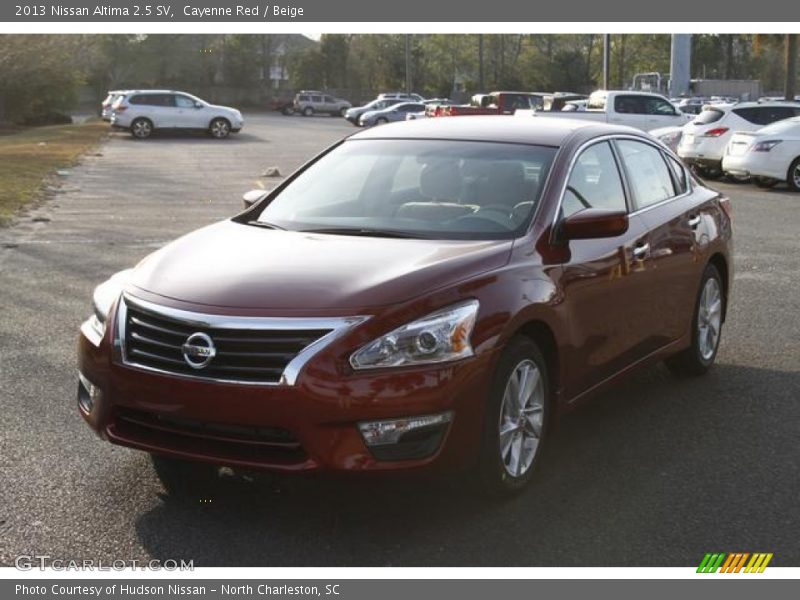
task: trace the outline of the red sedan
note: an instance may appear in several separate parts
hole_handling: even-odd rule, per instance
[[[372,472],[424,469],[472,469],[494,493],[517,491],[532,477],[553,417],[642,365],[663,359],[676,372],[698,376],[710,368],[716,357],[732,279],[730,201],[696,181],[668,148],[638,130],[567,120],[477,117],[410,121],[361,132],[330,148],[237,216],[185,235],[100,285],[94,294],[94,315],[82,325],[79,347],[78,409],[93,429],[107,441],[150,452],[166,487],[176,490],[213,464],[298,473],[317,470]]]

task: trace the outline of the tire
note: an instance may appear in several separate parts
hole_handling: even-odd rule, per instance
[[[388,123],[388,119],[382,117],[377,119],[376,118],[375,125],[381,125],[386,124]]]
[[[345,107],[344,107],[339,110],[338,115],[343,118],[344,118],[348,109]]]
[[[780,182],[777,180],[772,178],[764,177],[754,177],[753,180],[757,187],[765,189],[769,189],[774,187]]]
[[[281,111],[283,115],[288,116],[290,116],[294,114],[294,108],[291,106],[285,106]]]
[[[800,157],[797,157],[792,163],[787,173],[787,183],[791,191],[800,192]]]
[[[494,497],[508,496],[522,490],[535,472],[547,434],[550,404],[550,389],[546,362],[538,346],[529,338],[517,337],[511,340],[501,355],[493,380],[485,416],[478,467],[479,477],[485,492]],[[527,379],[530,394],[523,406],[524,412],[518,408],[519,395],[515,391],[515,386],[527,371],[527,377],[539,376],[535,379]]]
[[[221,118],[215,118],[210,123],[208,131],[211,136],[217,139],[223,139],[228,137],[231,131],[231,124],[227,119]]]
[[[147,139],[152,135],[153,129],[153,124],[148,118],[135,118],[131,124],[130,131],[133,137],[137,139]]]
[[[302,112],[303,116],[308,117],[313,116],[314,114],[314,109],[311,107],[305,107]]]
[[[692,320],[691,329],[692,342],[690,346],[681,352],[669,358],[665,362],[667,366],[673,373],[683,376],[697,376],[705,374],[714,363],[718,350],[721,334],[723,315],[725,304],[725,288],[718,269],[710,263],[705,270],[700,284]],[[713,340],[708,337],[714,335]]]

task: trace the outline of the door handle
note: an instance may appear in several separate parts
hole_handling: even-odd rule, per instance
[[[650,247],[649,243],[643,243],[645,244],[640,244],[634,247],[632,252],[635,259],[640,260],[642,259],[649,253]]]
[[[690,216],[690,217],[688,221],[688,225],[693,229],[697,228],[697,227],[700,223],[701,219],[699,215]]]

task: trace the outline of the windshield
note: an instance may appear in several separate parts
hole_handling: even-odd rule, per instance
[[[320,231],[353,235],[367,235],[440,239],[508,239],[525,231],[538,203],[542,188],[557,148],[516,144],[433,140],[397,140],[349,140],[325,155],[292,181],[267,204],[256,222],[296,231]]]

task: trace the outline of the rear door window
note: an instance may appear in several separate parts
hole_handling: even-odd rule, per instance
[[[675,196],[675,185],[666,162],[660,150],[646,143],[629,140],[617,140],[616,143],[626,170],[636,205],[640,209],[658,203]]]
[[[615,112],[626,114],[647,114],[647,109],[644,97],[635,95],[620,95],[615,97],[614,104]]]
[[[311,102],[314,103],[322,103],[322,97],[320,96],[311,96]]]

